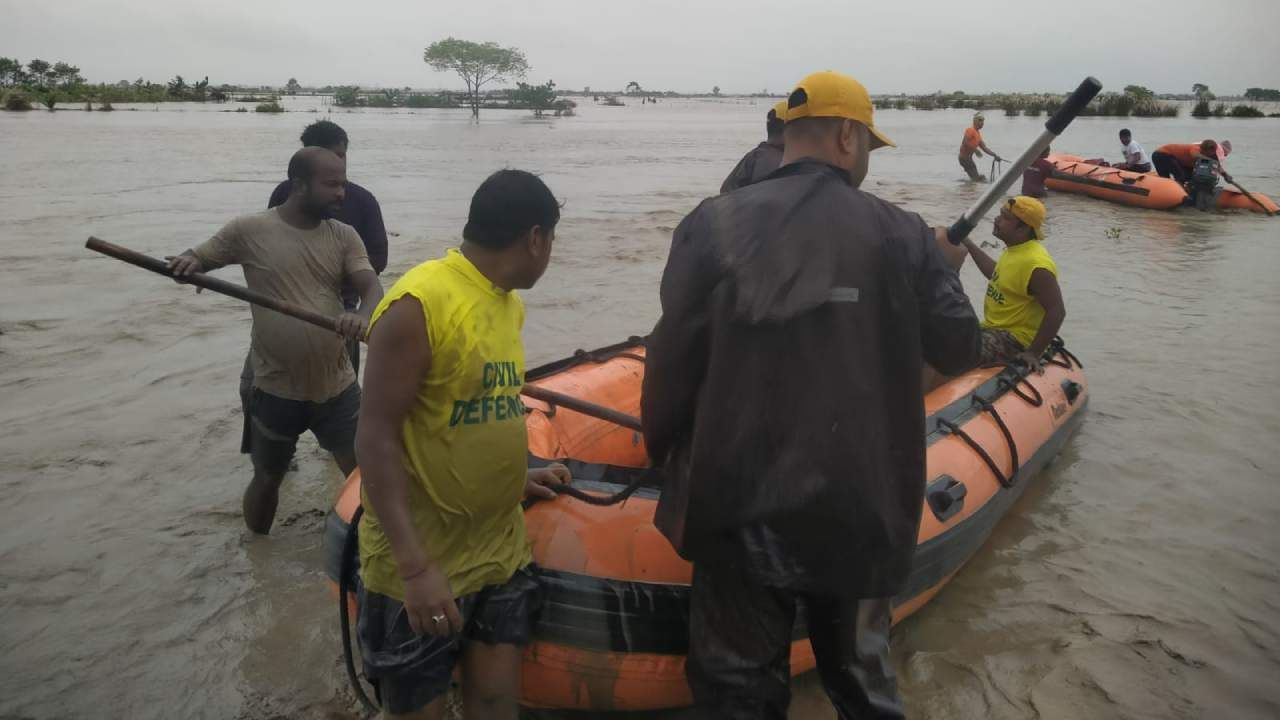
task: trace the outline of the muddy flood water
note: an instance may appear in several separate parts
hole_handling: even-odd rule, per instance
[[[154,255],[174,254],[208,237],[228,218],[264,207],[305,125],[328,109],[300,99],[283,116],[225,113],[216,106],[145,106],[133,111],[0,113],[0,591],[0,718],[356,718],[340,660],[336,614],[321,567],[320,528],[341,477],[308,435],[300,444],[298,470],[286,481],[276,528],[270,538],[251,537],[243,527],[239,503],[251,466],[238,452],[241,422],[236,385],[249,334],[249,311],[235,300],[191,291],[82,248],[90,233]],[[1257,214],[1142,211],[1079,196],[1051,196],[1046,242],[1058,263],[1069,314],[1063,333],[1091,381],[1091,408],[1080,430],[943,593],[893,632],[894,658],[909,713],[914,718],[1280,718],[1280,453],[1280,221]],[[471,193],[487,174],[505,165],[539,172],[566,204],[551,269],[526,299],[529,366],[649,331],[657,316],[657,285],[673,228],[762,136],[766,101],[731,99],[604,107],[585,103],[577,117],[538,120],[516,112],[487,112],[476,126],[459,110],[334,112],[351,137],[349,177],[377,194],[392,238],[387,287],[405,270],[457,243]],[[876,121],[901,147],[875,152],[865,188],[941,224],[953,220],[980,192],[961,178],[955,155],[968,112],[883,111]],[[1055,147],[1086,156],[1120,157],[1116,131],[1125,124],[1146,148],[1212,137],[1234,141],[1229,170],[1250,189],[1280,197],[1280,120],[1197,120],[1080,118]],[[1007,118],[992,112],[983,135],[994,150],[1014,157],[1039,131],[1044,118]],[[800,680],[793,718],[831,718],[816,682]],[[970,262],[962,276],[976,304],[985,284]]]

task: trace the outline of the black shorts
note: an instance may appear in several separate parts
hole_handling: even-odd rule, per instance
[[[465,625],[461,633],[448,638],[417,634],[411,629],[401,601],[360,588],[357,628],[366,676],[377,683],[384,711],[393,714],[406,714],[421,710],[449,689],[453,671],[460,657],[464,643],[476,640],[487,644],[525,646],[530,642],[533,625],[544,601],[543,591],[530,565],[519,570],[504,584],[484,587],[480,591],[455,599]]]
[[[361,396],[359,385],[354,382],[334,398],[320,403],[291,400],[272,395],[254,387],[248,390],[246,413],[246,426],[241,449],[251,455],[255,467],[271,475],[281,475],[286,472],[295,452],[298,437],[310,429],[322,448],[332,453],[353,456],[355,436]]]

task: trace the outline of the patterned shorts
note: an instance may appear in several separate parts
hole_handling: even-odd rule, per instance
[[[981,331],[981,359],[980,364],[985,366],[1006,364],[1026,350],[1012,334],[1005,330],[984,327]]]
[[[457,607],[464,620],[464,629],[452,638],[416,634],[411,628],[401,602],[393,598],[360,588],[357,628],[367,677],[376,682],[384,711],[394,714],[407,714],[421,710],[449,689],[454,668],[461,657],[464,643],[476,641],[490,645],[509,644],[523,647],[530,642],[533,627],[544,600],[543,590],[534,573],[533,565],[519,569],[507,583],[487,587],[456,599]]]

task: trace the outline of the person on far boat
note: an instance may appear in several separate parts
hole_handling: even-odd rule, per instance
[[[1153,168],[1151,159],[1141,145],[1132,139],[1131,131],[1127,128],[1119,130],[1119,137],[1124,157],[1124,162],[1111,166],[1124,170],[1141,173],[1150,173]]]
[[[372,310],[383,294],[360,237],[352,227],[332,218],[340,211],[346,190],[345,161],[329,150],[309,146],[296,152],[289,162],[290,196],[276,208],[234,219],[204,243],[170,259],[170,268],[177,278],[239,263],[250,289],[336,319],[336,333],[256,305],[251,306],[253,319],[250,355],[252,379],[246,407],[244,438],[255,470],[242,502],[247,527],[255,533],[268,534],[275,518],[280,485],[294,455],[299,435],[310,430],[324,449],[331,453],[345,475],[356,468],[354,445],[360,394],[345,342],[364,338]],[[353,312],[343,307],[342,290],[349,285],[359,294],[358,308]]]
[[[767,138],[744,156],[725,179],[720,189],[721,194],[761,181],[779,167],[783,152],[783,130],[786,114],[786,101],[780,101],[767,112],[766,127]]]
[[[681,556],[693,563],[686,673],[696,703],[708,718],[783,720],[790,702],[789,657],[797,611],[804,609],[822,683],[841,718],[903,718],[903,711],[888,654],[892,598],[903,588],[915,551],[925,484],[924,404],[920,379],[922,358],[955,372],[978,362],[978,320],[940,246],[946,232],[861,189],[872,150],[893,144],[874,124],[871,97],[855,79],[830,71],[804,78],[788,97],[782,166],[765,181],[705,200],[676,228],[660,288],[662,315],[647,343],[641,414],[647,453],[665,474],[655,522]]]
[[[1003,159],[986,145],[980,130],[985,126],[985,116],[979,112],[973,116],[971,127],[965,129],[963,136],[958,158],[961,166],[972,181],[985,182],[987,178],[978,171],[973,157],[981,157],[984,151],[996,160],[1003,161]]]
[[[560,206],[548,187],[536,176],[520,170],[501,170],[484,181],[473,195],[461,247],[411,269],[390,289],[373,315],[357,450],[361,464],[363,516],[359,525],[360,574],[358,631],[366,675],[377,683],[385,718],[440,719],[455,668],[461,667],[464,716],[469,720],[517,720],[522,645],[527,645],[544,596],[534,574],[521,503],[527,496],[554,498],[552,487],[570,480],[563,464],[529,469],[524,407],[519,396],[524,383],[523,303],[516,290],[534,287],[550,261]]]
[[[1022,181],[1021,194],[1026,196],[1043,199],[1047,196],[1045,181],[1053,176],[1055,168],[1052,162],[1047,159],[1051,149],[1047,146],[1038,158],[1024,171]]]
[[[1161,177],[1172,178],[1184,186],[1189,182],[1196,160],[1203,157],[1201,150],[1207,141],[1196,143],[1177,143],[1162,145],[1152,154],[1152,162],[1155,170]],[[1217,160],[1220,168],[1224,164],[1226,157],[1231,154],[1232,144],[1228,139],[1214,144],[1215,150],[1212,157]]]
[[[1222,190],[1218,185],[1219,175],[1228,182],[1233,182],[1231,177],[1222,166],[1219,158],[1224,156],[1216,142],[1212,140],[1204,140],[1201,144],[1193,165],[1187,185],[1188,197],[1185,204],[1193,206],[1204,212],[1216,206],[1217,199]]]

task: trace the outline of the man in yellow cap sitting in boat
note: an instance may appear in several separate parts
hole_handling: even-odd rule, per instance
[[[662,317],[648,340],[642,399],[642,420],[647,451],[666,476],[654,523],[693,566],[686,673],[696,702],[708,717],[785,719],[789,698],[789,654],[798,607],[806,609],[808,632],[824,687],[842,718],[903,718],[889,655],[892,598],[903,589],[914,557],[926,481],[921,360],[958,373],[978,363],[980,334],[976,315],[938,244],[938,234],[918,216],[859,189],[868,171],[870,151],[893,143],[874,126],[872,102],[861,83],[837,72],[818,72],[803,79],[788,98],[782,165],[765,181],[707,199],[678,225],[661,284]]]
[[[768,111],[766,125],[767,139],[748,152],[734,168],[722,184],[719,192],[724,193],[755,183],[763,179],[779,167],[783,152],[783,129],[785,121],[787,104],[785,100],[779,102]]]
[[[1016,360],[1039,370],[1042,356],[1061,327],[1067,313],[1058,280],[1056,264],[1042,243],[1046,208],[1039,200],[1025,196],[1018,196],[1007,201],[994,223],[993,234],[1008,246],[997,261],[992,259],[970,238],[962,241],[978,268],[989,280],[984,303],[984,319],[982,323],[982,364],[1006,363]]]

